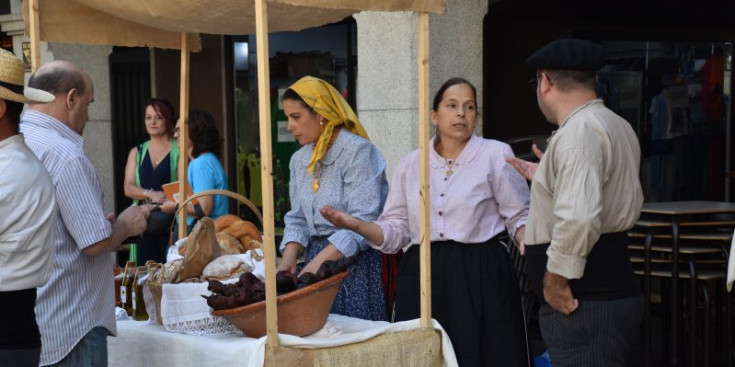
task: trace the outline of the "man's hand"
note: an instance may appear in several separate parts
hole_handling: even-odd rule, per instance
[[[568,280],[562,276],[546,271],[543,283],[543,287],[544,297],[546,301],[551,307],[565,315],[569,315],[577,309],[578,305],[578,300],[573,297],[571,290],[568,284]]]
[[[147,220],[153,207],[152,205],[146,205],[134,206],[129,207],[122,212],[121,212],[116,221],[116,224],[123,225],[127,233],[126,237],[138,236],[146,230],[147,226]]]
[[[527,180],[532,181],[534,175],[537,169],[538,165],[537,163],[533,163],[519,158],[513,157],[509,157],[505,160],[514,167],[520,174],[524,176]],[[535,156],[540,160],[543,156],[543,152],[538,148],[536,144],[533,144],[532,149]]]
[[[153,206],[147,204],[143,205],[129,207],[122,212],[112,224],[112,232],[109,237],[84,248],[82,251],[86,256],[92,257],[109,254],[109,252],[119,250],[122,243],[126,238],[139,235],[146,230],[148,217]],[[107,220],[113,219],[114,215],[106,215]]]

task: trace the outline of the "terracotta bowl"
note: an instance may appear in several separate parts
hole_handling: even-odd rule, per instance
[[[278,333],[304,336],[313,333],[322,328],[325,324],[337,292],[344,278],[350,275],[349,271],[345,271],[306,287],[281,295],[277,297],[278,323]],[[248,336],[258,338],[267,334],[265,301],[255,303],[237,308],[210,311],[212,315],[226,318]]]

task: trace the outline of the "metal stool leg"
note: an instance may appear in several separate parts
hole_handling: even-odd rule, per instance
[[[651,315],[651,258],[650,250],[653,237],[653,230],[649,230],[646,236],[644,247],[644,317],[643,321],[644,325],[644,338],[643,342],[644,358],[644,363],[645,367],[650,367],[651,363],[651,323],[650,319]]]
[[[696,339],[697,323],[696,317],[697,311],[697,286],[696,269],[693,259],[688,261],[690,280],[689,285],[690,293],[689,291],[690,330],[689,341],[691,366],[696,366],[696,349],[697,337]]]
[[[706,284],[702,284],[702,290],[704,302],[704,323],[703,334],[704,332],[703,359],[704,363],[703,366],[710,366],[709,356],[711,351],[709,346],[710,332],[709,328],[710,322],[709,307],[710,303],[709,294]]]

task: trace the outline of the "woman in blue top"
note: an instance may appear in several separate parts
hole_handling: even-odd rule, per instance
[[[187,172],[187,178],[194,194],[206,190],[217,189],[228,190],[227,177],[223,167],[217,157],[221,151],[221,141],[212,116],[209,112],[198,110],[189,111],[188,130],[189,149],[188,153],[190,160]],[[228,213],[228,207],[227,198],[220,195],[206,196],[197,199],[200,209],[189,203],[187,209],[188,214],[187,225],[192,224],[194,217],[199,218],[207,216],[213,219]],[[175,137],[179,137],[180,120],[175,130]]]
[[[356,256],[356,263],[350,268],[351,274],[340,287],[330,312],[363,319],[386,320],[385,300],[382,281],[382,260],[380,252],[369,248],[363,237],[351,231],[337,228],[323,218],[318,209],[325,205],[334,206],[364,220],[376,220],[382,210],[388,190],[385,174],[386,163],[382,155],[374,145],[367,140],[367,135],[353,111],[335,88],[322,80],[307,76],[293,84],[283,95],[283,107],[288,120],[288,129],[303,147],[292,156],[290,163],[290,181],[289,185],[291,209],[284,217],[285,229],[281,247],[283,257],[278,269],[296,272],[298,258],[303,254],[305,261],[300,271],[316,273],[323,261]]]

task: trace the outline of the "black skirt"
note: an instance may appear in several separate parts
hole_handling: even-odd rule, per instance
[[[464,244],[452,241],[435,242],[431,244],[432,317],[440,323],[450,338],[460,366],[528,366],[529,362],[523,313],[518,282],[506,247],[494,238],[483,244]],[[400,262],[396,281],[395,322],[420,318],[419,277],[419,246],[411,246]]]

